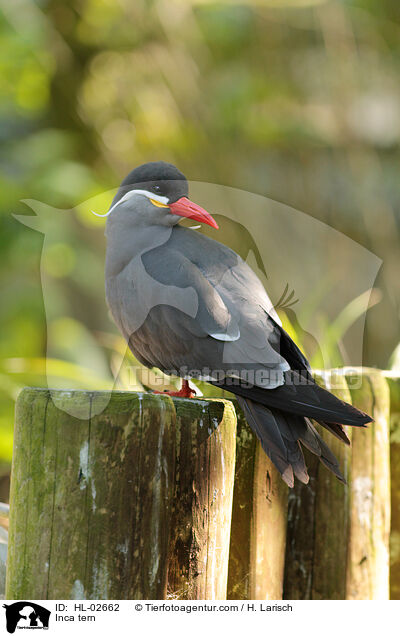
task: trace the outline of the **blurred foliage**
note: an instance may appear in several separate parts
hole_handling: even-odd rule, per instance
[[[1,1],[0,120],[0,274],[2,286],[0,349],[0,461],[10,462],[14,398],[23,384],[100,388],[111,387],[117,374],[122,385],[140,386],[138,379],[129,378],[129,358],[106,311],[103,294],[103,221],[90,214],[90,209],[105,210],[120,179],[138,163],[162,158],[178,165],[189,178],[235,186],[282,201],[335,227],[377,254],[385,262],[377,280],[381,300],[368,312],[364,355],[365,365],[386,367],[399,339],[399,248],[400,32],[400,5],[397,0],[243,0],[216,2],[180,0],[68,0],[21,0],[14,2]],[[58,233],[41,258],[44,236],[17,222],[10,213],[27,214],[26,197],[65,211],[55,219]],[[323,312],[318,312],[311,296],[308,311],[315,312],[325,334],[330,363],[341,363],[340,338],[359,315],[359,300],[343,310],[333,325],[324,324]],[[293,307],[282,314],[286,327],[319,365],[318,349],[302,334]],[[48,293],[43,298],[41,286],[44,279]],[[349,272],[343,271],[343,285]]]

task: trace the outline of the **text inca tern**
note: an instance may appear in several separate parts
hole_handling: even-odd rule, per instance
[[[124,179],[107,214],[106,297],[114,319],[136,358],[143,364],[183,378],[183,389],[176,394],[189,398],[192,392],[187,381],[190,377],[202,378],[236,394],[248,422],[259,438],[264,450],[279,470],[285,482],[292,488],[295,476],[306,484],[309,478],[300,444],[314,453],[340,480],[344,481],[336,459],[309,419],[313,419],[343,441],[350,443],[341,425],[365,426],[372,418],[332,395],[313,381],[306,358],[281,326],[270,300],[259,279],[241,257],[224,245],[178,224],[183,216],[219,229],[212,216],[188,199],[188,186],[185,176],[173,165],[159,161],[145,164],[135,169]]]

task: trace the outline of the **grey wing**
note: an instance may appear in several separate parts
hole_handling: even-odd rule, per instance
[[[257,277],[250,271],[256,282],[250,281],[247,265],[240,260],[234,267],[226,267],[224,274],[218,276],[218,281],[177,250],[163,246],[148,255],[143,255],[140,263],[133,261],[116,282],[118,315],[114,317],[125,335],[133,352],[140,361],[149,366],[156,366],[167,372],[173,372],[182,376],[190,375],[207,378],[210,373],[223,371],[226,376],[237,378],[270,388],[283,384],[283,371],[290,367],[279,353],[280,332],[276,324],[268,315],[266,307],[270,301]]]
[[[195,266],[182,255],[174,250],[161,249],[152,251],[151,259],[146,261],[146,267],[141,257],[134,258],[117,276],[108,279],[106,289],[108,302],[114,318],[136,356],[145,364],[162,368],[175,368],[184,364],[192,366],[196,356],[196,340],[203,342],[208,339],[215,341],[233,340],[239,337],[238,327],[217,291]],[[202,355],[198,362],[204,362]]]
[[[216,288],[239,324],[240,338],[233,342],[226,343],[224,351],[224,361],[233,367],[241,370],[241,378],[249,383],[266,388],[274,388],[284,383],[283,372],[290,369],[290,365],[282,354],[281,347],[282,332],[279,319],[266,292],[261,283],[252,270],[240,259],[235,266],[227,269],[220,281],[216,284]]]

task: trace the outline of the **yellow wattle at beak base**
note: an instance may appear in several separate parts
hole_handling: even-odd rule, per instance
[[[151,203],[157,207],[166,208],[170,207],[166,204],[165,204],[153,199],[150,199]]]

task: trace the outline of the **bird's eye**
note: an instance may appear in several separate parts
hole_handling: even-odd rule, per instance
[[[154,185],[152,188],[153,191],[157,193],[161,192],[161,187],[158,185]]]

